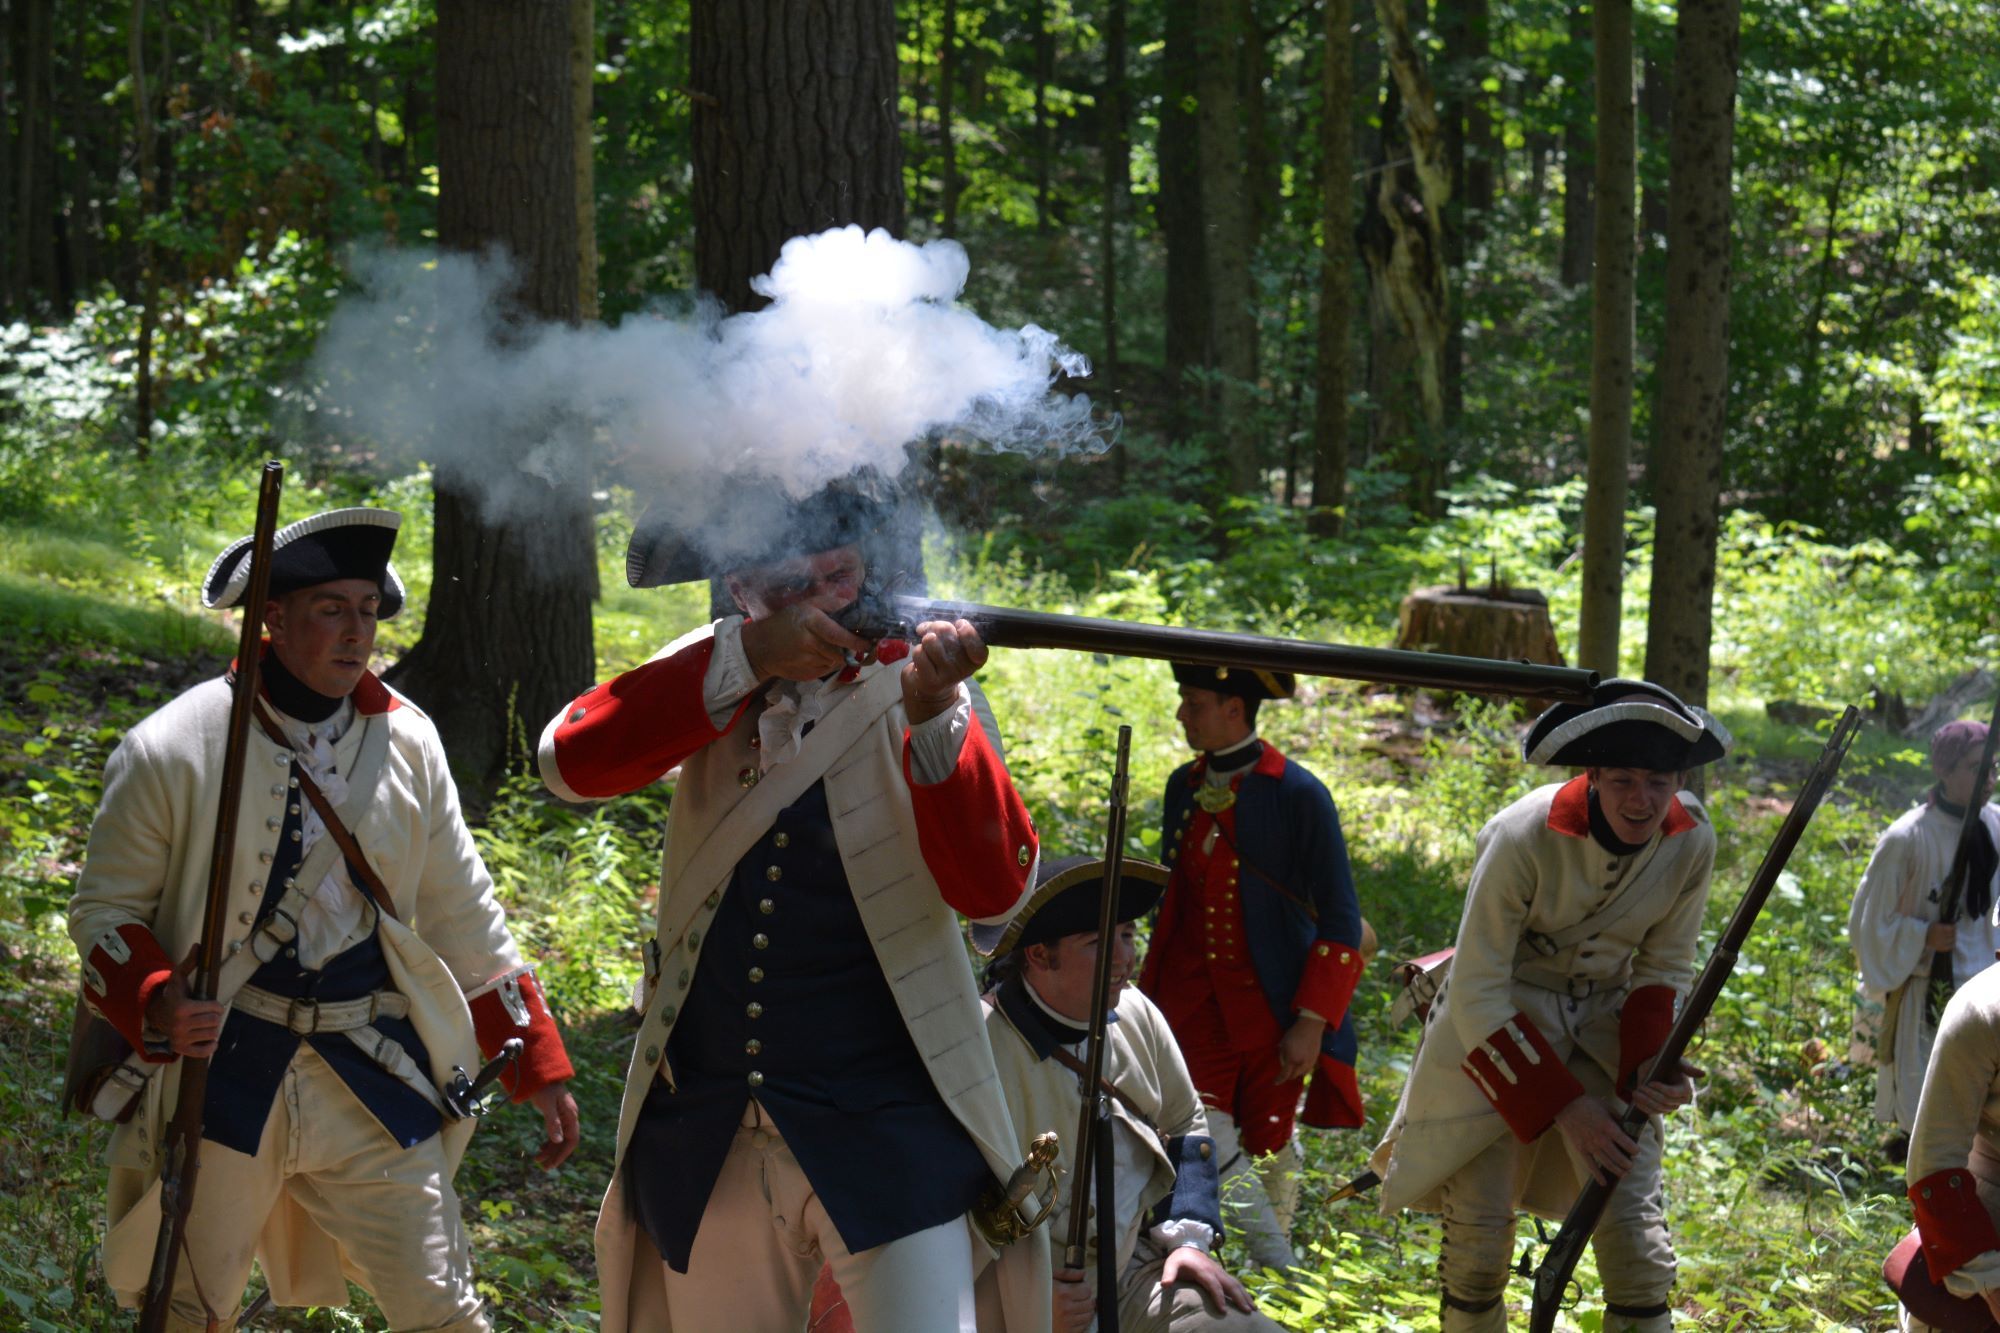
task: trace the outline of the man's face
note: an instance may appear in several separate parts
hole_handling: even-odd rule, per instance
[[[728,578],[727,584],[733,598],[749,619],[762,620],[794,604],[807,603],[831,616],[858,600],[866,570],[858,545],[848,544],[809,556],[803,556],[756,567]]]
[[[1983,746],[1967,746],[1948,768],[1934,766],[1945,800],[1955,805],[1965,806],[1971,799],[1975,783],[1978,777]],[[1980,794],[1979,804],[1983,804],[1990,794],[1991,782]]]
[[[1024,955],[1024,969],[1028,982],[1050,1009],[1080,1025],[1088,1023],[1098,952],[1099,934],[1094,931],[1069,935],[1049,943],[1029,946]],[[1137,923],[1125,922],[1114,927],[1108,1005],[1114,1007],[1134,969],[1137,957]]]
[[[1244,704],[1240,698],[1200,687],[1182,686],[1179,691],[1181,702],[1175,716],[1182,726],[1189,746],[1198,751],[1216,751],[1226,749],[1248,738],[1249,728],[1244,716]]]
[[[366,671],[375,644],[380,587],[369,579],[346,579],[324,583],[290,593],[266,603],[266,624],[274,652],[289,671],[314,691],[331,698],[350,695]]]
[[[1633,768],[1592,768],[1587,773],[1598,794],[1600,808],[1613,833],[1622,841],[1629,843],[1646,843],[1658,832],[1672,808],[1675,797],[1681,785],[1681,774],[1676,771],[1661,771]]]

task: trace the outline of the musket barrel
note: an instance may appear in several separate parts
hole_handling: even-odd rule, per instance
[[[895,618],[907,627],[929,620],[969,620],[990,646],[1081,651],[1203,665],[1261,669],[1447,691],[1588,702],[1599,674],[1585,669],[1404,650],[1369,648],[1208,629],[1171,627],[910,596],[892,598]]]

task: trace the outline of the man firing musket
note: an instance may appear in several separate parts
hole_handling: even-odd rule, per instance
[[[1523,746],[1528,763],[1584,768],[1582,776],[1534,790],[1495,816],[1479,834],[1477,857],[1448,980],[1428,1011],[1423,1041],[1397,1111],[1371,1163],[1382,1179],[1382,1210],[1413,1208],[1443,1213],[1442,1326],[1446,1333],[1503,1333],[1517,1207],[1562,1217],[1585,1179],[1623,1177],[1593,1238],[1607,1303],[1606,1333],[1660,1333],[1670,1327],[1667,1299],[1677,1271],[1661,1208],[1661,1128],[1651,1119],[1636,1139],[1619,1129],[1610,1107],[1625,1100],[1654,1117],[1688,1103],[1693,1088],[1684,1068],[1638,1081],[1672,1028],[1676,999],[1689,985],[1716,843],[1700,801],[1679,789],[1684,772],[1723,756],[1731,738],[1711,716],[1650,682],[1611,679],[1599,685],[1591,704],[1559,704],[1539,718]]]

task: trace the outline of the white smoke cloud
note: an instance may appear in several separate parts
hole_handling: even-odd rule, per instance
[[[1052,393],[1056,375],[1087,376],[1088,361],[1039,326],[997,329],[957,303],[970,268],[966,251],[952,240],[917,245],[850,227],[788,241],[772,271],[752,284],[771,304],[757,312],[725,316],[712,301],[679,316],[656,313],[629,318],[615,328],[581,328],[520,321],[508,298],[513,272],[501,257],[376,252],[358,257],[353,267],[361,291],[340,304],[315,354],[321,422],[378,450],[427,459],[448,475],[472,483],[493,516],[531,514],[548,500],[549,484],[587,477],[607,452],[689,530],[741,511],[745,493],[778,491],[797,499],[866,469],[895,478],[907,464],[909,444],[940,434],[975,446],[1031,453],[1101,452],[1116,434],[1117,419],[1093,420],[1089,398]]]

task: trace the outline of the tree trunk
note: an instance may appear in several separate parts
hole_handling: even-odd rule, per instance
[[[1052,166],[1052,128],[1046,101],[1047,88],[1053,77],[1053,36],[1049,26],[1046,0],[1036,0],[1033,11],[1034,85],[1033,110],[1036,150],[1036,219],[1038,232],[1047,235],[1051,225],[1050,197]]]
[[[1349,445],[1349,330],[1353,315],[1352,268],[1353,222],[1353,0],[1325,0],[1321,122],[1321,231],[1320,296],[1317,331],[1311,531],[1321,536],[1338,534],[1344,517]]]
[[[1639,91],[1640,127],[1643,133],[1644,159],[1656,162],[1666,149],[1670,123],[1671,91],[1667,65],[1649,55],[1643,63],[1643,80]],[[1647,250],[1651,251],[1659,238],[1664,238],[1667,225],[1667,198],[1664,190],[1648,185],[1642,188],[1640,218],[1641,229],[1648,239]]]
[[[1596,121],[1595,201],[1595,274],[1593,284],[1593,341],[1588,462],[1584,522],[1582,588],[1577,651],[1579,664],[1611,677],[1618,671],[1633,396],[1636,148],[1632,82],[1632,0],[1593,0]]]
[[[1126,209],[1130,183],[1130,150],[1126,104],[1126,68],[1127,14],[1126,0],[1108,0],[1104,26],[1105,56],[1105,82],[1100,108],[1103,119],[1104,194],[1101,219],[1101,316],[1104,330],[1102,359],[1095,374],[1105,400],[1112,408],[1119,406],[1120,366],[1118,298],[1118,227]],[[1112,444],[1115,481],[1122,492],[1127,472],[1127,450],[1121,441]]]
[[[134,361],[135,446],[139,459],[148,458],[154,415],[153,348],[158,319],[158,254],[147,227],[156,207],[157,180],[154,126],[144,56],[145,34],[145,0],[133,0],[129,21],[128,54],[134,101],[136,158],[139,177],[140,231],[140,317]],[[22,230],[24,240],[32,236],[31,231]]]
[[[1439,22],[1444,44],[1444,84],[1441,111],[1442,156],[1453,192],[1442,221],[1448,279],[1463,288],[1467,239],[1466,194],[1468,101],[1476,81],[1468,51],[1470,43],[1469,14],[1464,6],[1447,1],[1439,10]],[[1463,320],[1454,317],[1447,336],[1443,372],[1444,421],[1448,427],[1455,426],[1463,416]]]
[[[1563,230],[1560,277],[1565,286],[1578,287],[1588,283],[1593,252],[1592,148],[1588,109],[1588,90],[1580,86],[1564,86],[1563,99],[1566,112],[1562,146],[1563,162]],[[1568,12],[1569,44],[1573,67],[1581,73],[1580,54],[1590,39],[1591,21],[1580,4],[1572,4]]]
[[[959,190],[954,123],[954,88],[959,58],[958,35],[958,0],[943,0],[942,27],[937,96],[941,158],[942,234],[946,237],[956,237]]]
[[[902,235],[905,223],[902,140],[896,114],[897,66],[893,0],[762,0],[756,4],[693,0],[690,16],[696,274],[699,285],[733,311],[762,306],[748,283],[770,269],[785,240],[849,223]]]
[[[1166,251],[1165,357],[1172,398],[1168,427],[1171,438],[1185,439],[1205,416],[1205,394],[1189,384],[1189,372],[1213,365],[1207,272],[1207,242],[1203,221],[1203,184],[1199,158],[1197,118],[1191,107],[1196,95],[1198,0],[1164,0],[1164,50],[1161,72],[1163,95],[1160,115],[1158,220]]]
[[[1258,21],[1254,0],[1237,0],[1236,30],[1239,36],[1238,107],[1244,147],[1244,175],[1247,192],[1250,253],[1254,255],[1280,205],[1279,157],[1273,138],[1266,87],[1271,66],[1267,43]]]
[[[1197,74],[1199,164],[1204,185],[1202,219],[1205,232],[1210,325],[1214,332],[1219,387],[1215,439],[1222,454],[1220,470],[1235,496],[1261,493],[1261,471],[1255,415],[1256,322],[1252,306],[1251,229],[1238,84],[1243,34],[1237,0],[1201,0]]]
[[[1368,269],[1371,324],[1371,392],[1378,404],[1372,442],[1407,479],[1406,501],[1417,514],[1436,514],[1448,461],[1443,455],[1444,363],[1450,318],[1441,217],[1451,192],[1434,94],[1401,0],[1375,0],[1389,74],[1383,106],[1381,151],[1371,198],[1361,226],[1361,247]]]
[[[394,671],[395,683],[421,703],[437,725],[455,769],[475,792],[484,792],[532,753],[536,728],[594,678],[591,602],[596,593],[595,544],[586,477],[550,484],[537,513],[489,514],[482,505],[480,480],[462,462],[436,471],[433,587],[420,640]],[[438,231],[445,249],[478,253],[500,247],[517,266],[517,309],[531,320],[574,323],[581,309],[571,4],[566,0],[439,0],[437,34]],[[482,472],[513,467],[559,423],[524,421],[520,435],[490,441]]]
[[[594,81],[596,46],[595,0],[571,0],[571,112],[573,120],[578,276],[578,320],[596,322],[600,314],[594,173],[595,136]]]
[[[1482,85],[1492,63],[1489,0],[1464,0],[1467,17],[1467,55],[1471,76],[1466,115],[1466,168],[1462,181],[1466,238],[1469,244],[1476,244],[1482,235],[1485,216],[1493,208],[1495,199],[1495,175],[1500,149],[1491,108],[1491,96]]]
[[[52,115],[53,97],[53,0],[21,0],[17,27],[21,44],[14,60],[19,94],[17,152],[14,161],[16,187],[14,200],[15,298],[21,310],[45,311],[51,308],[54,291],[51,237],[53,153]]]
[[[1671,131],[1665,327],[1661,358],[1660,429],[1654,476],[1657,517],[1645,674],[1694,704],[1707,701],[1720,494],[1727,416],[1733,129],[1740,19],[1739,0],[1681,0],[1678,14]]]

